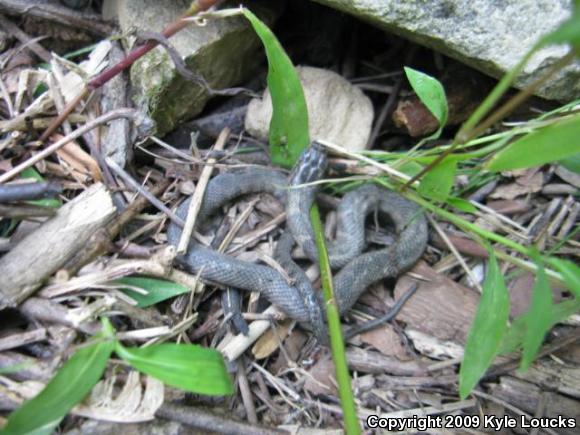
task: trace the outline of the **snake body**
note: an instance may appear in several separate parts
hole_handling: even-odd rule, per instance
[[[242,261],[201,246],[192,240],[186,254],[178,260],[192,274],[199,274],[202,279],[222,285],[260,293],[289,316],[300,322],[311,322],[318,338],[326,337],[322,302],[317,298],[305,274],[290,258],[290,250],[295,240],[310,260],[317,261],[318,256],[309,216],[309,211],[316,195],[317,185],[301,185],[315,181],[323,175],[326,167],[326,155],[320,145],[313,143],[302,155],[289,179],[281,172],[273,169],[259,168],[221,174],[215,177],[208,183],[197,222],[203,222],[225,204],[244,194],[264,192],[272,194],[286,203],[288,230],[279,241],[274,255],[295,283],[290,283],[277,271],[271,267]],[[337,210],[337,232],[335,240],[327,244],[332,269],[342,268],[333,278],[335,296],[341,314],[350,308],[369,285],[383,278],[396,276],[413,265],[421,257],[427,242],[427,227],[425,217],[418,206],[395,193],[369,183],[348,192],[341,201]],[[391,218],[398,238],[392,246],[365,253],[365,217],[374,210],[379,210]],[[169,244],[177,245],[182,229],[172,222],[167,231]],[[190,198],[177,207],[176,214],[185,220],[189,205]]]

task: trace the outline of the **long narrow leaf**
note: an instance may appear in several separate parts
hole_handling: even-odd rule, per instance
[[[507,324],[509,316],[509,298],[507,289],[493,250],[489,248],[489,267],[483,287],[483,291],[474,322],[470,330],[465,348],[464,358],[460,368],[460,395],[462,400],[466,398],[490,365],[497,354],[507,329]]]
[[[209,395],[227,395],[233,393],[233,387],[222,356],[218,351],[195,345],[175,344],[165,344],[153,345],[142,348],[128,348],[117,342],[116,353],[123,359],[138,370],[160,380],[169,385],[192,392]]]
[[[575,155],[580,148],[580,114],[535,131],[514,142],[499,152],[487,163],[486,168],[491,171],[501,171],[538,166]]]
[[[85,347],[77,351],[61,368],[56,375],[36,397],[27,402],[11,414],[2,434],[7,435],[27,434],[36,431],[44,431],[51,432],[59,423],[62,418],[79,402],[86,396],[101,377],[114,347],[114,340],[106,340]]]
[[[267,79],[269,91],[272,99],[273,111],[269,136],[271,151],[271,157],[274,164],[286,167],[292,167],[304,149],[309,145],[308,114],[304,93],[298,76],[291,61],[270,29],[263,23],[250,11],[244,8],[243,12],[264,44],[269,66]]]
[[[537,252],[533,254],[537,267],[537,273],[532,295],[531,307],[528,313],[526,332],[523,342],[523,353],[520,368],[523,371],[527,370],[533,361],[544,340],[546,334],[552,326],[552,315],[553,307],[552,294],[542,260]]]
[[[565,281],[569,288],[574,294],[578,298],[580,298],[580,268],[578,265],[566,260],[553,258],[549,260],[550,264],[560,272]]]
[[[140,288],[147,291],[146,296],[130,289],[120,289],[137,302],[139,308],[144,308],[150,306],[162,301],[190,291],[188,288],[180,284],[169,281],[144,277],[126,277],[114,281],[115,284],[123,284],[128,286]]]

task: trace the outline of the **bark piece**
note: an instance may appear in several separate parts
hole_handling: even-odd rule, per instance
[[[97,230],[105,225],[113,215],[115,211],[110,194],[102,184],[98,183],[92,186],[83,193],[59,209],[56,216],[46,222],[19,242],[10,252],[0,259],[0,309],[19,304],[33,294],[47,278],[61,267],[86,244],[89,239]]]

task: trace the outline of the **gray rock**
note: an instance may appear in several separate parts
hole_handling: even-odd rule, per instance
[[[354,86],[337,73],[323,69],[303,66],[296,69],[303,87],[309,115],[309,130],[311,139],[322,139],[338,144],[351,151],[360,151],[367,148],[374,115],[374,108],[369,98],[358,88]],[[272,104],[270,92],[266,89],[261,99],[255,99],[250,102],[245,120],[245,129],[254,137],[267,141],[270,122],[272,115]]]
[[[244,81],[257,65],[256,58],[262,55],[262,46],[255,33],[245,18],[240,16],[223,19],[212,20],[202,27],[191,24],[168,40],[182,57],[189,68],[201,74],[213,89],[231,87]],[[167,51],[161,47],[157,47],[134,64],[131,70],[131,81],[134,93],[134,99],[139,106],[146,109],[157,124],[157,133],[162,134],[171,130],[181,121],[191,118],[201,112],[210,96],[203,87],[181,76],[176,70]],[[136,29],[149,32],[161,32],[165,26],[180,16],[190,6],[191,0],[105,0],[104,9],[107,18],[117,17],[123,33]],[[266,23],[271,24],[280,12],[282,1],[253,0],[244,3]]]
[[[571,14],[571,0],[435,0],[431,1],[417,0],[314,0],[354,15],[379,27],[445,54],[496,78],[500,77],[514,66],[541,36],[553,30]],[[538,91],[537,95],[550,99],[568,101],[580,97],[580,62],[576,61]],[[514,85],[521,89],[541,75],[556,61],[565,55],[569,49],[564,46],[553,46],[542,50],[531,60]]]

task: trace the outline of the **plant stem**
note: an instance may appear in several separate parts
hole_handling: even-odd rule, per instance
[[[339,396],[343,413],[343,417],[345,430],[348,435],[355,434],[360,434],[360,427],[353,395],[351,388],[351,381],[347,365],[345,347],[343,339],[339,312],[334,295],[332,279],[327,250],[326,249],[321,221],[318,208],[315,204],[311,210],[310,216],[313,228],[316,238],[316,243],[319,256],[319,264],[328,325],[329,329],[331,348],[339,390]]]
[[[123,59],[111,67],[105,70],[89,81],[83,89],[79,93],[63,110],[59,115],[43,133],[39,140],[42,142],[46,141],[75,109],[82,100],[91,92],[101,87],[114,77],[129,67],[137,60],[146,54],[158,45],[158,42],[151,40],[136,48],[132,51]],[[169,38],[187,26],[188,22],[183,19],[187,17],[208,9],[217,4],[220,0],[194,0],[185,13],[165,28],[162,33],[165,38]]]

